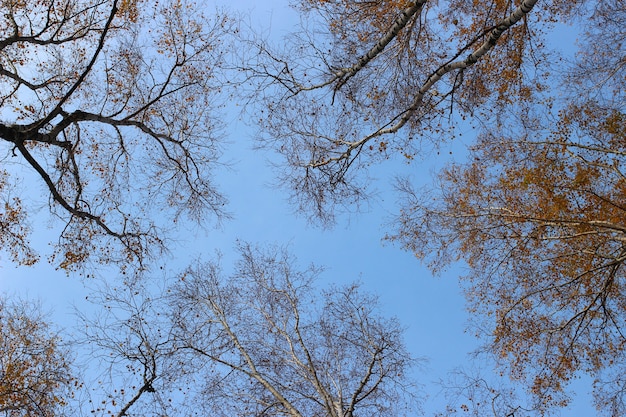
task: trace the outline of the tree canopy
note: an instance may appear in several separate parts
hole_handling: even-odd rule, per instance
[[[238,249],[240,257],[233,275],[225,277],[217,263],[200,264],[181,275],[173,293],[173,304],[182,348],[193,352],[196,365],[208,361],[218,366],[215,372],[207,374],[201,399],[207,414],[218,415],[302,417],[320,415],[336,417],[410,415],[419,409],[419,392],[409,373],[416,362],[406,350],[402,338],[402,329],[397,321],[379,315],[377,298],[361,291],[358,285],[334,286],[319,293],[313,283],[319,272],[318,268],[298,269],[292,255],[280,248],[259,249],[243,243]]]
[[[478,133],[426,187],[409,177],[396,181],[401,198],[389,238],[439,272],[460,261],[467,269],[462,279],[471,323],[484,344],[480,352],[495,360],[498,372],[526,389],[532,404],[522,408],[512,392],[478,376],[466,375],[469,384],[458,391],[471,398],[459,411],[515,414],[520,410],[545,414],[569,404],[568,383],[584,372],[593,378],[596,407],[609,416],[626,415],[625,339],[626,183],[626,6],[622,0],[407,1],[298,0],[294,4],[303,26],[280,44],[241,31],[236,21],[185,1],[117,0],[8,0],[1,2],[0,33],[0,242],[14,263],[30,267],[41,255],[28,241],[33,223],[42,209],[62,224],[49,261],[68,272],[111,265],[143,272],[137,280],[109,280],[92,297],[101,315],[84,315],[85,339],[106,369],[92,413],[117,415],[176,414],[338,416],[410,414],[419,403],[410,373],[414,360],[402,342],[402,326],[378,312],[375,297],[361,291],[358,285],[335,286],[317,295],[312,283],[320,270],[299,268],[287,251],[240,245],[233,274],[224,274],[218,261],[200,261],[179,274],[166,267],[166,286],[158,287],[153,260],[170,248],[167,235],[189,220],[202,225],[228,217],[223,196],[211,177],[220,159],[222,87],[244,76],[246,86],[229,95],[255,117],[260,145],[278,152],[278,183],[287,189],[296,207],[313,221],[331,227],[341,213],[370,199],[373,167],[388,161],[418,165],[429,152],[454,142],[469,125]],[[75,383],[63,349],[35,310],[1,301],[0,413],[53,415],[66,407],[68,384]],[[573,22],[579,44],[555,45],[554,30]],[[43,188],[43,201],[19,181]]]
[[[267,112],[262,113],[263,140],[284,156],[282,175],[298,207],[316,221],[331,222],[336,210],[368,198],[371,166],[389,158],[419,162],[422,151],[454,139],[461,124],[470,123],[480,131],[465,160],[452,164],[438,173],[434,186],[414,187],[411,179],[401,179],[398,188],[404,197],[396,220],[397,230],[387,236],[428,262],[435,272],[461,259],[469,266],[465,284],[470,314],[490,352],[514,380],[523,381],[535,399],[535,409],[543,411],[567,404],[566,383],[583,371],[595,378],[596,406],[612,415],[625,414],[623,395],[624,301],[624,157],[625,8],[621,1],[408,2],[301,1],[301,10],[313,21],[286,49],[267,52],[262,70],[250,71],[256,77],[270,76],[277,94],[264,95]],[[551,39],[552,28],[579,19],[585,22],[577,54],[569,62]]]
[[[337,208],[359,203],[368,197],[369,166],[397,156],[410,162],[425,149],[454,137],[459,120],[469,118],[492,124],[510,107],[534,103],[547,86],[545,72],[558,58],[558,54],[545,47],[551,27],[557,22],[574,17],[584,8],[583,2],[546,2],[530,0],[510,2],[495,0],[487,2],[454,1],[445,3],[389,1],[378,2],[302,1],[298,5],[310,22],[302,32],[291,37],[284,49],[268,50],[249,71],[251,78],[263,80],[257,93],[263,100],[259,121],[264,142],[285,157],[281,179],[300,208],[314,219],[331,222]]]
[[[64,223],[51,260],[62,269],[80,268],[87,260],[124,265],[141,264],[145,257],[164,249],[165,231],[183,214],[204,224],[209,214],[219,219],[225,216],[224,199],[211,182],[211,173],[219,154],[216,142],[219,133],[214,111],[217,94],[221,85],[216,76],[230,22],[223,16],[207,17],[187,4],[176,1],[162,3],[109,0],[78,2],[72,0],[10,1],[2,2],[3,12],[0,23],[0,110],[0,142],[3,149],[0,189],[4,203],[0,215],[0,239],[16,262],[31,264],[39,258],[28,242],[29,223],[40,203],[25,205],[23,191],[10,186],[25,172],[35,176],[47,196],[50,214]],[[157,209],[160,217],[169,221],[159,221],[152,210]]]
[[[77,382],[72,373],[69,350],[61,344],[61,340],[52,330],[50,325],[38,306],[27,300],[11,300],[3,296],[0,300],[0,413],[12,417],[29,416],[46,417],[56,415],[66,405],[72,394]]]
[[[624,197],[626,189],[624,166],[626,124],[624,116],[624,50],[622,44],[626,10],[620,2],[606,2],[595,9],[578,62],[564,75],[562,82],[571,83],[562,95],[553,98],[555,112],[548,106],[535,105],[535,109],[514,111],[506,123],[487,126],[472,148],[468,162],[452,165],[441,172],[435,201],[431,193],[411,190],[410,184],[403,184],[407,197],[394,238],[421,257],[430,259],[435,270],[461,257],[468,263],[467,292],[471,315],[478,320],[489,320],[485,330],[491,350],[509,370],[512,377],[526,382],[540,405],[565,404],[568,399],[564,392],[568,382],[581,371],[590,373],[595,381],[596,406],[614,416],[625,413],[622,380],[625,342],[623,323],[626,314],[623,289],[624,271]]]

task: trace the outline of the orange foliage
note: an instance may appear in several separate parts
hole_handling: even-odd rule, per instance
[[[0,411],[13,417],[26,416],[50,416],[57,415],[58,408],[65,405],[70,395],[69,386],[75,382],[70,372],[67,354],[59,345],[60,339],[50,331],[49,327],[36,306],[25,302],[19,303],[2,298],[0,302]]]
[[[544,406],[564,404],[563,390],[575,373],[582,370],[596,374],[614,363],[615,358],[626,358],[626,343],[621,323],[626,314],[624,283],[626,274],[626,117],[618,111],[588,103],[582,107],[573,106],[562,112],[559,125],[545,136],[536,131],[520,138],[508,137],[501,131],[482,136],[471,152],[472,162],[447,168],[440,176],[444,200],[440,203],[421,203],[421,196],[415,194],[400,219],[402,227],[394,239],[398,239],[419,256],[431,258],[436,269],[462,256],[471,271],[466,278],[469,307],[475,321],[486,320],[489,328],[493,328],[491,349],[509,369],[512,377],[521,380],[532,379],[528,386]]]
[[[532,106],[513,102],[509,117],[490,121],[472,147],[468,162],[451,165],[441,172],[436,196],[418,193],[406,185],[408,200],[399,218],[400,227],[394,237],[419,257],[429,259],[435,271],[461,258],[470,268],[465,280],[469,310],[487,342],[487,348],[508,371],[512,378],[525,384],[540,410],[567,404],[567,384],[582,371],[594,377],[596,406],[613,416],[626,414],[625,398],[626,330],[623,323],[626,316],[626,118],[623,105],[626,91],[626,69],[623,64],[624,25],[626,13],[623,2],[607,1],[595,8],[578,61],[570,74],[565,74],[563,90],[547,92],[550,98]],[[508,70],[502,70],[503,76],[512,77]]]
[[[0,207],[0,247],[7,251],[14,262],[24,265],[32,265],[39,259],[30,247],[28,240],[29,228],[25,221],[25,217],[20,199],[11,195],[11,188],[7,183],[9,176],[6,171],[0,169],[0,196],[4,197],[4,202]]]
[[[513,107],[531,106],[547,99],[544,93],[548,83],[550,63],[557,61],[556,55],[547,46],[554,23],[572,19],[584,5],[585,0],[548,2],[532,0],[446,1],[390,1],[300,0],[298,3],[311,22],[285,51],[268,53],[263,68],[275,68],[275,72],[269,71],[277,92],[263,95],[266,99],[262,107],[270,110],[259,120],[267,133],[267,141],[286,157],[284,184],[291,186],[293,199],[316,219],[332,222],[334,210],[347,204],[357,204],[368,196],[366,174],[361,175],[372,163],[397,156],[410,161],[432,143],[437,144],[456,135],[457,120],[480,116],[495,124]]]

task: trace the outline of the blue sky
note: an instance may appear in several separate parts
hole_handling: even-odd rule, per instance
[[[416,161],[410,165],[391,161],[377,168],[375,187],[380,197],[359,213],[341,216],[332,230],[322,230],[310,225],[286,203],[286,193],[270,187],[274,177],[266,161],[274,155],[252,150],[254,129],[232,109],[225,116],[225,159],[233,162],[232,169],[216,171],[215,181],[219,189],[227,195],[234,218],[217,229],[196,230],[192,228],[182,228],[178,235],[181,239],[164,262],[170,270],[182,269],[190,258],[198,256],[213,256],[217,249],[224,254],[223,264],[227,267],[234,258],[235,240],[259,243],[287,244],[302,264],[314,263],[328,268],[319,281],[320,288],[329,283],[348,283],[355,280],[362,281],[365,290],[378,294],[385,314],[397,317],[406,328],[406,345],[415,356],[429,358],[428,364],[418,371],[417,379],[424,384],[429,397],[424,405],[425,416],[443,408],[443,399],[437,396],[439,389],[433,382],[445,377],[446,373],[456,367],[468,363],[467,354],[478,346],[476,339],[465,331],[467,319],[458,279],[463,272],[460,264],[435,277],[410,254],[391,244],[381,243],[388,223],[397,206],[391,185],[392,174],[401,170],[410,174],[416,183],[429,181],[435,168],[447,162],[452,157],[462,157],[465,142],[456,142],[429,158]],[[6,254],[0,254],[0,290],[11,295],[41,299],[45,309],[51,311],[55,321],[68,328],[74,325],[72,305],[84,306],[85,291],[80,280],[64,273],[43,262],[34,267],[16,267],[10,263]],[[228,8],[250,13],[250,25],[265,28],[277,43],[299,19],[288,7],[287,1],[236,1],[228,2]],[[34,221],[33,244],[45,253],[58,225],[51,227],[45,219]],[[566,416],[589,416],[595,414],[586,394],[590,387],[583,386],[573,406],[562,414]],[[35,196],[43,191],[43,187],[31,179],[20,185]],[[468,128],[463,136],[465,141],[472,141],[472,131]]]

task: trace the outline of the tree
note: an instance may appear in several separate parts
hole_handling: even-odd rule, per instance
[[[523,381],[535,397],[537,406],[543,408],[567,404],[566,383],[583,371],[594,377],[596,406],[611,416],[626,415],[624,370],[626,342],[624,324],[626,309],[624,288],[626,252],[625,195],[626,117],[624,111],[625,74],[623,42],[625,38],[626,10],[622,1],[609,1],[596,5],[586,33],[589,44],[582,47],[581,60],[565,78],[570,84],[562,90],[570,93],[554,99],[547,106],[525,111],[526,119],[517,112],[504,123],[487,128],[473,147],[468,162],[450,166],[439,175],[439,190],[415,192],[406,182],[403,186],[407,196],[396,234],[392,236],[420,257],[429,259],[434,269],[438,269],[461,257],[469,267],[466,284],[470,309],[476,320],[482,322],[482,333],[487,339],[488,349],[515,380]]]
[[[582,2],[543,2],[534,0],[471,2],[383,1],[371,2],[304,0],[299,2],[301,12],[312,21],[301,33],[291,36],[285,51],[276,51],[261,41],[259,59],[249,69],[251,80],[259,80],[259,87],[254,93],[263,97],[259,118],[262,143],[275,149],[285,158],[280,183],[288,185],[298,207],[317,220],[332,222],[336,207],[359,203],[368,196],[368,170],[372,164],[397,155],[410,162],[429,142],[436,144],[455,135],[453,128],[461,118],[474,117],[495,118],[514,103],[532,103],[545,87],[541,64],[556,59],[543,45],[543,32],[548,30],[554,21],[575,16]]]
[[[205,363],[213,368],[202,375],[204,385],[199,397],[199,412],[212,415],[267,416],[380,416],[413,414],[417,406],[417,392],[409,374],[414,361],[405,350],[401,338],[402,330],[396,320],[383,318],[378,314],[376,298],[360,291],[357,285],[333,287],[317,296],[312,283],[319,272],[319,268],[297,269],[291,256],[282,249],[259,250],[242,244],[239,248],[241,258],[233,275],[224,277],[217,263],[200,264],[181,275],[172,296],[179,348],[193,354],[194,367],[203,368]]]
[[[516,391],[516,387],[506,383],[506,377],[493,378],[492,370],[473,366],[473,362],[470,369],[458,368],[449,373],[447,379],[440,381],[441,386],[446,398],[446,406],[445,411],[437,413],[435,417],[451,417],[456,415],[470,417],[502,416],[513,417],[520,415],[526,416],[539,415],[536,410],[523,407],[521,397]]]
[[[200,366],[187,360],[187,356],[178,348],[174,338],[165,297],[168,291],[156,283],[158,277],[154,277],[150,285],[142,282],[110,283],[102,283],[92,288],[88,300],[96,307],[91,312],[78,312],[83,331],[76,335],[76,345],[81,347],[78,361],[93,377],[86,381],[81,403],[65,415],[97,415],[117,417],[179,415],[193,415],[193,406],[187,398],[188,392],[192,389],[193,375],[202,371]]]
[[[36,416],[47,417],[57,415],[57,411],[65,405],[77,383],[72,374],[68,349],[64,347],[59,336],[53,332],[37,304],[29,302],[11,301],[4,296],[0,298],[0,414],[13,417],[26,416]]]
[[[88,298],[98,309],[80,316],[85,333],[76,337],[80,354],[76,364],[98,371],[81,392],[82,402],[66,413],[114,416],[208,415],[225,416],[303,416],[412,415],[419,406],[419,388],[413,381],[412,371],[418,362],[407,353],[402,341],[402,329],[395,319],[386,319],[379,314],[376,297],[361,292],[357,284],[341,288],[333,286],[319,295],[312,283],[321,269],[312,266],[303,270],[297,268],[294,258],[281,248],[258,249],[243,243],[237,248],[241,257],[232,276],[225,276],[217,262],[199,263],[172,279],[166,279],[158,286],[156,275],[149,286],[145,281],[97,285]]]
[[[624,316],[624,190],[625,122],[624,102],[625,11],[623,2],[500,1],[439,3],[391,1],[355,2],[311,0],[298,3],[314,21],[284,54],[265,48],[261,64],[251,74],[274,86],[260,117],[265,142],[286,158],[282,182],[290,185],[297,204],[310,215],[330,222],[335,208],[367,198],[369,168],[375,163],[399,154],[411,161],[431,141],[436,145],[454,136],[454,124],[469,117],[481,131],[465,162],[453,164],[439,174],[435,186],[417,190],[410,180],[401,180],[399,189],[405,195],[395,232],[389,235],[438,270],[461,259],[469,268],[465,281],[470,311],[478,333],[486,338],[486,348],[514,380],[523,382],[536,399],[533,408],[543,411],[567,403],[566,383],[583,371],[594,376],[597,407],[612,415],[624,415]],[[566,21],[582,21],[580,49],[572,64],[547,46],[551,24]],[[317,32],[320,20],[328,30],[324,39]]]
[[[28,225],[34,209],[24,203],[23,190],[10,194],[8,185],[25,172],[35,175],[49,197],[49,211],[64,223],[51,260],[63,269],[77,269],[89,260],[126,266],[140,264],[150,254],[163,249],[166,229],[182,215],[204,222],[208,213],[223,219],[225,201],[212,184],[210,173],[217,160],[217,126],[213,112],[221,83],[217,78],[222,53],[221,46],[230,28],[229,20],[218,15],[209,20],[191,5],[181,1],[149,2],[106,0],[75,1],[71,0],[5,0],[0,24],[0,109],[0,145],[4,150],[0,187],[4,204],[0,212],[0,242],[11,245],[8,250],[15,261],[29,265],[38,259],[28,244]],[[168,221],[156,222],[151,209]]]

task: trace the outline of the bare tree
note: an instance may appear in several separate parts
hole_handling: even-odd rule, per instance
[[[169,415],[262,416],[359,416],[413,415],[419,408],[419,387],[414,381],[414,366],[419,362],[410,356],[402,342],[402,329],[395,319],[385,319],[379,314],[376,297],[360,292],[358,285],[334,287],[317,295],[313,282],[321,269],[312,267],[299,271],[294,260],[283,248],[260,250],[243,244],[239,246],[240,259],[231,277],[225,276],[216,262],[198,264],[171,280],[155,285],[157,278],[148,286],[144,281],[115,285],[107,283],[95,287],[89,297],[97,309],[81,315],[82,334],[77,337],[77,363],[89,375],[78,399],[63,409],[74,415],[154,416]]]
[[[75,401],[68,410],[74,415],[97,415],[117,417],[179,415],[190,415],[185,397],[192,388],[193,374],[200,371],[201,367],[187,361],[184,353],[179,350],[175,342],[164,296],[166,292],[160,284],[153,282],[148,286],[136,282],[116,285],[105,283],[92,288],[89,300],[95,307],[92,312],[78,312],[82,329],[75,337],[78,356],[77,364],[86,370],[85,386],[81,393],[80,401]]]
[[[204,221],[208,212],[220,220],[224,215],[224,199],[213,186],[210,174],[219,154],[216,144],[218,126],[213,113],[221,83],[217,78],[222,58],[221,45],[230,26],[229,20],[220,16],[208,18],[185,2],[94,0],[83,1],[67,0],[3,0],[0,21],[0,145],[4,151],[0,183],[4,206],[0,210],[0,242],[13,244],[7,249],[16,261],[27,264],[36,261],[37,256],[28,245],[28,220],[34,209],[23,204],[22,191],[8,194],[7,183],[15,182],[23,165],[39,180],[49,198],[49,208],[53,217],[59,217],[65,225],[56,243],[52,261],[61,268],[75,269],[90,259],[100,263],[139,264],[154,250],[163,249],[164,231],[182,215]],[[154,209],[166,222],[154,221]]]
[[[416,387],[411,381],[411,370],[415,362],[406,351],[401,340],[402,330],[396,320],[379,316],[375,297],[362,293],[357,286],[332,287],[318,296],[312,284],[320,269],[313,267],[303,270],[297,269],[291,256],[282,249],[259,250],[242,244],[239,249],[241,256],[234,273],[229,277],[224,276],[217,263],[199,264],[180,276],[172,297],[177,338],[180,348],[193,353],[196,366],[206,363],[213,365],[211,372],[203,375],[204,385],[197,402],[203,411],[212,415],[267,416],[288,415],[294,417],[326,416],[349,417],[358,415],[381,416],[414,414],[418,408]]]

